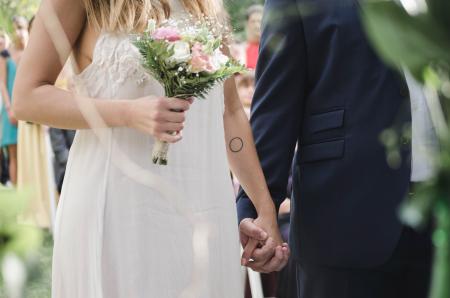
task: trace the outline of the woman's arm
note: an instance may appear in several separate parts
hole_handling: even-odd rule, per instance
[[[9,119],[9,122],[14,125],[17,125],[17,120],[14,115],[12,111],[11,104],[11,100],[7,87],[7,64],[6,59],[2,58],[0,58],[0,92],[3,103],[3,107],[6,111]]]
[[[3,106],[8,109],[9,109],[11,103],[8,92],[6,88],[6,86],[8,83],[7,72],[6,59],[2,57],[0,57],[0,81],[1,79],[0,86],[0,91],[2,95],[3,101]]]
[[[224,120],[228,159],[233,173],[238,179],[241,185],[251,199],[259,215],[262,214],[269,215],[276,215],[275,207],[270,195],[259,161],[255,147],[252,132],[246,115],[238,96],[235,84],[234,79],[230,79],[225,82],[225,107]]]
[[[70,54],[84,32],[92,29],[86,28],[86,13],[81,1],[65,0],[44,0],[38,12],[29,43],[20,63],[15,83],[13,108],[16,115],[19,119],[47,125],[53,127],[68,129],[88,129],[89,125],[83,115],[73,93],[62,90],[54,86],[56,80]],[[94,106],[108,127],[128,126],[152,135],[163,141],[175,142],[181,139],[181,135],[173,136],[166,131],[181,131],[184,120],[184,113],[170,112],[175,109],[186,111],[189,107],[189,103],[178,100],[165,100],[149,96],[136,100],[106,100],[80,97],[81,102],[86,102]],[[44,24],[45,19],[49,25],[51,18],[54,13],[63,28],[58,28],[59,24],[52,24],[53,35],[62,29],[70,44],[70,48],[58,47],[58,52]]]
[[[267,241],[272,243],[267,244],[260,250],[256,249],[259,242],[254,239],[250,239],[245,235],[241,235],[245,248],[242,260],[242,265],[247,265],[250,258],[257,259],[271,259],[271,265],[267,271],[277,271],[284,267],[289,257],[289,249],[283,242],[278,228],[276,210],[274,203],[270,195],[267,185],[257,154],[250,125],[238,95],[234,78],[225,81],[225,108],[224,119],[225,135],[227,147],[228,158],[231,169],[248,195],[256,209],[258,214],[255,224],[263,229],[267,233],[269,237]]]
[[[6,61],[7,60],[2,57],[0,57],[0,93],[2,96],[3,103],[3,107],[8,110],[10,109],[10,100],[8,92],[6,87],[7,83],[7,66]]]
[[[7,90],[3,82],[0,82],[0,94],[2,99],[3,105],[3,106],[5,109],[9,109],[9,106],[10,102]]]

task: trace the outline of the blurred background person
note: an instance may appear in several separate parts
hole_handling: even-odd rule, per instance
[[[9,180],[9,176],[8,163],[6,149],[0,148],[0,184],[6,184]],[[8,51],[10,44],[10,39],[8,35],[4,30],[0,29],[0,57],[7,58],[10,56]],[[0,116],[4,106],[3,102],[8,91],[4,83],[4,79],[0,79]],[[2,139],[2,122],[0,117],[0,143]]]
[[[22,45],[20,37],[16,37],[14,45],[10,51],[6,48],[2,51],[2,55],[0,57],[0,76],[1,84],[6,88],[7,92],[2,92],[2,102],[3,104],[1,114],[1,127],[2,129],[0,146],[4,153],[4,157],[8,160],[9,178],[11,184],[15,185],[17,181],[17,122],[11,110],[12,96],[12,92],[16,73],[17,61],[16,59],[20,58],[20,52],[18,49]],[[2,36],[6,36],[5,32]]]
[[[6,57],[10,55],[9,54],[8,50],[11,42],[8,34],[2,29],[0,29],[0,54],[2,57]]]
[[[245,58],[246,66],[251,69],[255,69],[257,62],[259,54],[259,47],[261,36],[261,27],[263,12],[263,5],[254,5],[248,8],[247,15],[246,34],[247,38],[247,42],[245,48]]]
[[[56,191],[51,163],[51,154],[50,143],[46,127],[31,122],[19,121],[18,126],[18,143],[17,147],[18,165],[18,172],[17,187],[19,190],[24,189],[29,189],[30,195],[30,199],[28,207],[25,213],[20,216],[20,221],[29,224],[37,226],[41,228],[51,228],[55,204]],[[29,25],[25,26],[31,31],[32,25],[34,19],[32,18]],[[21,23],[22,27],[26,25]]]
[[[29,25],[28,21],[25,17],[19,16],[14,16],[13,19],[14,37],[12,46],[10,52],[12,58],[16,64],[18,64],[25,49],[29,39]]]
[[[2,148],[0,148],[0,183],[2,184],[6,184],[9,179],[9,176],[7,162],[6,158],[7,154],[4,154]],[[0,111],[2,111],[3,107],[3,97],[4,99],[6,95],[7,97],[7,89],[3,81],[0,81]],[[0,141],[2,138],[2,124],[0,120]]]
[[[236,84],[238,93],[243,106],[246,113],[249,118],[250,118],[250,110],[253,96],[255,89],[255,76],[253,71],[249,71],[249,72],[239,75],[236,76]]]
[[[246,18],[246,24],[245,28],[246,32],[246,39],[244,43],[232,45],[231,48],[231,52],[233,56],[244,64],[245,64],[247,68],[254,70],[256,67],[257,62],[259,53],[259,46],[261,35],[261,25],[263,14],[263,9],[264,9],[262,5],[252,5],[247,9]]]

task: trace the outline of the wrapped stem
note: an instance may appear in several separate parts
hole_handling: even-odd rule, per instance
[[[156,141],[153,148],[152,156],[152,160],[154,164],[161,165],[167,165],[168,163],[168,159],[169,143],[160,140],[156,140]],[[168,86],[165,86],[165,91],[166,97],[175,97],[175,96]],[[169,132],[170,134],[174,135],[177,133],[175,132]]]
[[[167,154],[168,156],[169,145],[167,142],[156,140],[156,141],[153,148],[152,156],[152,160],[154,164],[161,165],[167,165],[168,163]]]

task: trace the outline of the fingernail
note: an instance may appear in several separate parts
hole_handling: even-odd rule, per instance
[[[266,232],[262,232],[261,235],[262,238],[267,238],[267,236],[268,236]]]
[[[244,266],[245,266],[246,262],[246,260],[247,259],[243,258],[241,260],[241,265]]]

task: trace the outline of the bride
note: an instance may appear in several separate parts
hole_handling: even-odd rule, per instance
[[[254,222],[261,228],[260,241],[271,240],[278,244],[276,253],[286,258],[289,253],[278,232],[275,210],[257,156],[250,128],[236,91],[234,80],[230,79],[210,92],[206,100],[187,101],[163,97],[163,88],[141,68],[139,53],[130,41],[130,34],[144,30],[149,18],[158,20],[208,16],[220,21],[223,9],[219,0],[48,0],[43,2],[19,70],[14,96],[14,112],[19,119],[61,128],[78,130],[70,155],[57,216],[53,266],[53,298],[115,298],[145,297],[164,298],[182,297],[209,298],[237,298],[243,296],[240,270],[239,239],[233,193],[229,173],[229,167],[239,179],[257,209],[258,217]],[[81,71],[74,78],[76,95],[53,86],[63,64],[72,52]],[[151,163],[151,151],[156,138],[171,143],[168,166],[156,166]],[[107,127],[92,127],[87,115],[92,105]],[[57,46],[52,40],[57,32],[64,33],[71,47]],[[170,196],[159,188],[165,184],[171,186]],[[179,132],[173,136],[170,131]]]

